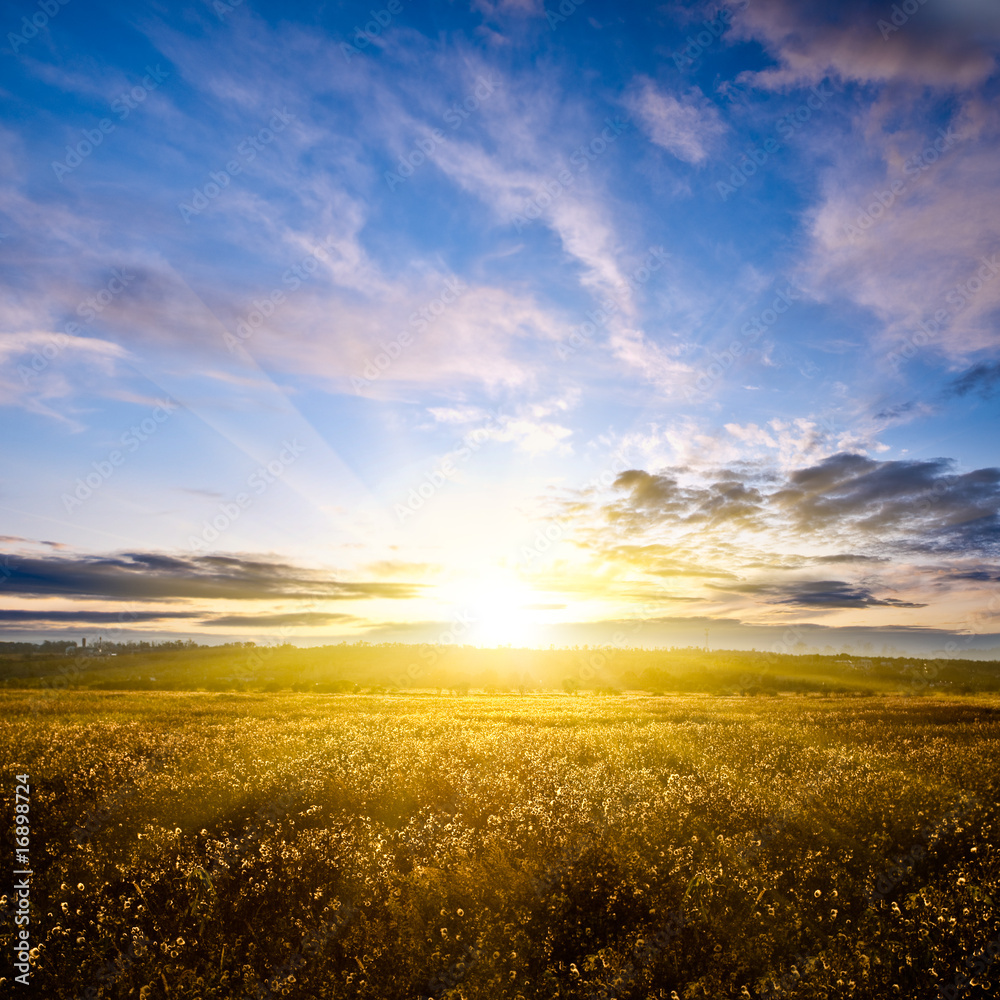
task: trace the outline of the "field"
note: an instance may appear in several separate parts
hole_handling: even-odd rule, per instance
[[[624,646],[581,646],[557,649],[480,648],[450,644],[359,643],[300,648],[290,644],[235,643],[218,646],[197,646],[178,642],[139,650],[132,644],[113,645],[113,657],[79,649],[74,656],[29,646],[32,652],[5,651],[0,642],[0,688],[25,688],[115,690],[302,691],[317,693],[385,693],[395,691],[477,691],[483,693],[565,691],[737,694],[816,693],[857,695],[903,693],[910,696],[946,692],[961,694],[1000,692],[1000,663],[996,659],[916,658],[897,655],[797,654],[758,651],[683,649],[647,649]]]
[[[15,775],[30,774],[32,996],[51,998],[433,998],[972,997],[1000,995],[997,834],[1000,745],[1000,700],[995,695],[837,698],[808,694],[773,697],[526,694],[473,695],[46,691],[2,690],[4,859],[12,859]],[[14,898],[3,896],[4,994],[11,990]]]

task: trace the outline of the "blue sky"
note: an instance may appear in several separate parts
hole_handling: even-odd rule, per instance
[[[721,5],[508,0],[392,5],[227,3],[103,5],[54,1],[5,7],[0,158],[0,403],[5,427],[0,502],[4,538],[0,617],[9,636],[108,631],[226,640],[453,639],[491,643],[612,642],[622,620],[643,623],[630,642],[687,644],[710,626],[729,646],[786,644],[789,626],[812,628],[811,647],[969,648],[996,642],[1000,479],[995,443],[1000,346],[997,54],[1000,14],[984,0],[890,4],[851,0],[831,10],[779,0]]]

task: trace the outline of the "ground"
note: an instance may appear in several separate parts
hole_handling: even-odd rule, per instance
[[[995,695],[861,698],[524,694],[480,695],[43,691],[0,691],[4,815],[14,816],[16,775],[30,776],[30,982],[35,996],[167,998],[294,997],[438,998],[911,997],[996,995],[1000,973],[997,845],[1000,700]],[[2,974],[11,986],[14,921],[4,921]]]

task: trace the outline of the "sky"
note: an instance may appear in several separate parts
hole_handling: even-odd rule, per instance
[[[368,4],[206,0],[186,3],[8,2],[0,26],[0,629],[4,638],[193,638],[200,642],[432,642],[514,646],[590,644],[958,653],[1000,646],[1000,472],[996,444],[1000,371],[1000,75],[1000,8],[986,0],[676,3],[527,0]]]

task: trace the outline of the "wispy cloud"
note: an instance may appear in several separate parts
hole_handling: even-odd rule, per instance
[[[128,598],[194,629],[381,626],[412,636],[447,616],[447,586],[517,567],[538,615],[609,622],[648,599],[672,614],[770,622],[808,613],[829,622],[965,622],[994,580],[998,485],[987,438],[968,429],[996,398],[1000,293],[996,88],[1000,19],[986,0],[898,4],[861,0],[817,7],[785,0],[752,0],[705,26],[714,9],[626,6],[607,16],[584,7],[558,21],[540,0],[497,0],[404,9],[350,57],[358,14],[288,10],[278,21],[243,3],[221,20],[206,6],[180,13],[142,1],[85,38],[75,20],[59,21],[59,45],[35,45],[10,62],[0,142],[0,408],[15,424],[1,490],[10,538],[53,537],[61,549],[13,541],[3,586],[55,627],[64,613],[115,614]],[[104,464],[141,407],[166,392],[184,413],[70,520],[60,503],[69,467],[84,477]],[[304,457],[233,525],[219,511],[291,440]],[[126,120],[112,108],[147,59],[165,76]],[[393,504],[432,477],[448,486],[405,522],[392,520]],[[713,46],[691,67],[671,59],[700,31]],[[438,465],[476,431],[475,461]],[[189,539],[212,537],[215,514],[228,527],[192,559]],[[54,171],[82,142],[93,147],[71,172]],[[98,143],[85,137],[107,117],[117,126]],[[336,601],[338,610],[301,608],[302,601]],[[535,514],[553,534],[537,544]]]
[[[696,86],[680,96],[661,90],[649,77],[639,77],[636,82],[635,91],[628,97],[627,105],[638,118],[652,141],[682,161],[696,165],[705,161],[717,138],[726,132],[726,128],[717,110]]]

